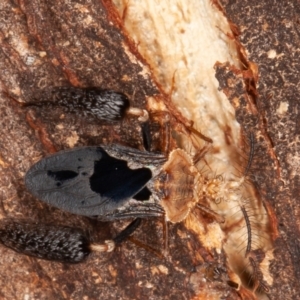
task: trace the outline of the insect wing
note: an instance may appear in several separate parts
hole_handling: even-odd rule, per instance
[[[45,158],[33,165],[26,175],[25,179],[25,183],[29,191],[38,198],[47,203],[63,210],[76,214],[90,216],[100,216],[119,208],[140,191],[142,190],[147,183],[152,177],[152,173],[150,169],[146,168],[129,169],[126,161],[110,156],[102,147],[83,147],[66,151],[62,151]]]

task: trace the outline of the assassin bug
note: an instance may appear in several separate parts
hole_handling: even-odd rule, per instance
[[[45,158],[33,165],[27,173],[25,179],[25,183],[29,191],[38,198],[53,206],[72,213],[97,218],[102,221],[108,221],[133,217],[156,217],[166,214],[167,220],[174,222],[180,222],[186,217],[190,209],[199,202],[200,189],[199,178],[200,174],[194,166],[190,157],[182,149],[177,149],[171,152],[168,159],[163,155],[139,150],[117,145],[96,147],[83,147],[59,152]]]
[[[180,222],[186,218],[192,208],[197,205],[203,192],[200,180],[201,175],[193,164],[192,160],[186,152],[180,149],[173,150],[167,159],[164,155],[139,150],[118,145],[111,145],[98,147],[82,147],[56,153],[41,160],[31,167],[25,177],[25,183],[29,191],[39,199],[51,205],[68,212],[95,218],[102,221],[113,221],[119,219],[157,217],[165,216],[166,220],[175,223]],[[216,215],[206,207],[205,212]],[[150,246],[145,246],[146,249],[151,250]],[[156,254],[156,250],[152,250]]]
[[[178,149],[173,150],[168,156],[161,154],[138,150],[118,145],[107,145],[96,147],[83,147],[59,152],[41,160],[31,167],[25,177],[25,183],[29,191],[38,198],[57,208],[76,214],[96,218],[102,221],[112,221],[117,219],[132,218],[158,217],[165,215],[166,219],[172,222],[180,222],[187,216],[191,208],[197,205],[202,196],[200,174],[194,165],[193,160],[184,150]],[[138,115],[142,116],[141,110],[129,108],[128,99],[120,93],[110,92],[108,97],[104,98],[103,90],[97,89],[60,88],[54,90],[54,94],[58,94],[68,100],[73,99],[79,108],[88,108],[88,113],[92,114],[101,119],[108,120],[122,119],[126,110]],[[60,100],[55,105],[70,107],[68,101]],[[31,105],[42,105],[42,101]],[[111,109],[117,103],[119,108]],[[117,112],[112,118],[111,111]]]
[[[240,185],[236,182],[229,182],[218,177],[209,178],[204,177],[198,164],[203,154],[199,153],[192,155],[181,149],[177,148],[166,154],[160,154],[153,152],[143,151],[115,144],[95,147],[83,147],[62,151],[44,158],[31,167],[25,177],[25,183],[29,191],[40,200],[65,211],[80,215],[97,218],[102,221],[113,221],[119,219],[157,217],[164,216],[166,220],[175,223],[183,221],[194,207],[198,207],[214,217],[220,223],[224,222],[223,217],[202,205],[202,199],[219,199],[225,192],[238,190]],[[40,257],[68,262],[74,262],[65,258],[70,254],[66,248],[67,256],[59,247],[56,254],[56,248],[51,246],[53,242],[49,237],[48,230],[43,230],[40,235],[40,239],[49,241],[49,253],[46,257],[41,247],[37,247],[42,252],[23,252],[23,253]],[[146,140],[145,149],[150,148],[151,139]],[[18,250],[24,248],[23,244],[12,247]],[[136,227],[129,225],[132,230],[125,238],[129,236]],[[109,115],[111,110],[103,110]],[[120,114],[116,119],[125,117]],[[57,228],[58,232],[64,232],[62,229]],[[61,239],[64,239],[64,234],[60,234]],[[87,255],[82,255],[81,261]],[[55,254],[51,254],[53,247]],[[147,127],[147,122],[142,126]],[[54,233],[50,230],[50,236]],[[90,242],[88,249],[91,249]],[[127,112],[131,109],[127,107]],[[143,134],[147,138],[147,133]],[[104,251],[109,251],[106,247]]]
[[[169,221],[178,222],[184,219],[191,207],[198,202],[198,172],[188,154],[179,149],[174,150],[168,157],[164,155],[130,148],[118,145],[110,145],[97,147],[85,147],[59,152],[43,159],[32,167],[26,174],[25,183],[29,191],[38,198],[58,208],[75,214],[96,217],[100,220],[107,221],[132,217],[149,217],[166,215]],[[124,94],[97,88],[70,88],[62,87],[52,89],[50,93],[55,100],[50,102],[45,100],[27,105],[57,105],[72,110],[76,107],[103,120],[116,120],[124,118],[126,111],[141,116],[146,114],[141,110],[129,107],[129,100]]]
[[[57,208],[76,214],[97,218],[102,221],[110,221],[133,217],[156,217],[165,215],[167,220],[176,223],[185,219],[189,212],[203,198],[203,177],[194,165],[190,156],[182,149],[176,149],[171,152],[168,158],[161,154],[148,152],[118,145],[110,145],[98,147],[82,147],[56,153],[41,160],[31,167],[25,177],[25,183],[29,191],[38,198]],[[207,208],[205,211],[216,215]]]

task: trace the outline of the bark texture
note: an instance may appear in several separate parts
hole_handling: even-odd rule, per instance
[[[256,110],[261,120],[260,125],[270,143],[271,147],[267,150],[267,154],[257,153],[260,167],[256,167],[256,173],[262,177],[257,177],[255,181],[260,192],[264,195],[274,210],[278,222],[279,238],[275,241],[274,254],[274,261],[270,267],[274,282],[269,295],[270,299],[295,299],[299,297],[299,275],[300,270],[299,251],[300,236],[299,217],[299,146],[299,61],[299,23],[300,7],[298,1],[242,1],[221,1],[228,17],[238,28],[238,39],[248,60],[258,65],[258,79],[255,93],[252,98]],[[237,119],[247,131],[252,130],[256,126],[237,109]]]
[[[122,22],[109,1],[87,0],[80,1],[62,0],[3,0],[0,5],[0,79],[1,95],[0,102],[1,142],[0,149],[1,217],[28,220],[38,223],[59,224],[81,228],[96,242],[115,236],[128,222],[101,223],[91,219],[71,215],[50,207],[33,198],[25,189],[23,180],[25,173],[33,163],[46,154],[74,146],[107,144],[114,142],[142,149],[143,145],[140,122],[135,118],[129,118],[120,123],[111,124],[83,116],[75,110],[71,114],[59,109],[24,108],[16,102],[35,102],[42,98],[51,98],[48,88],[54,86],[99,87],[121,91],[130,97],[133,106],[144,108],[147,98],[151,97],[168,105],[169,101],[152,78],[151,71],[122,27]],[[300,276],[299,253],[299,209],[297,205],[300,180],[297,174],[299,145],[298,136],[298,63],[299,21],[300,9],[296,0],[280,1],[224,1],[222,3],[225,13],[240,32],[237,38],[240,42],[241,58],[245,64],[245,73],[237,73],[231,66],[224,64],[216,65],[216,74],[222,89],[236,108],[237,118],[246,133],[254,132],[256,137],[256,155],[251,169],[256,187],[272,220],[270,229],[275,239],[278,219],[280,237],[275,241],[274,262],[271,266],[274,282],[268,295],[272,299],[295,299],[300,292],[297,280]],[[92,254],[83,264],[71,265],[41,260],[16,253],[4,246],[0,247],[0,260],[1,280],[0,298],[5,299],[189,299],[255,299],[254,295],[242,287],[239,290],[233,273],[228,269],[225,251],[217,252],[202,246],[195,232],[187,230],[184,224],[169,224],[169,254],[162,258],[129,242],[124,243],[111,254]],[[135,234],[136,238],[157,249],[163,249],[162,224],[159,220],[143,220],[143,225]],[[209,216],[195,212],[194,217],[202,221],[207,232],[212,221]],[[171,126],[176,125],[181,117],[171,118]],[[165,145],[157,145],[155,149],[163,149]],[[257,64],[259,79],[255,71]],[[246,93],[249,97],[239,96]],[[174,112],[170,104],[169,111]]]

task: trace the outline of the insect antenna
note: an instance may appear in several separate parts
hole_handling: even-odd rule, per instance
[[[235,212],[227,217],[227,220],[229,220],[229,225],[227,224],[228,228],[230,228],[231,232],[236,232],[243,231],[239,236],[234,235],[234,241],[242,241],[235,248],[240,249],[238,253],[245,251],[244,257],[248,257],[250,252],[258,248],[262,247],[262,243],[270,243],[270,239],[266,232],[267,228],[268,221],[266,217],[268,216],[265,210],[261,211],[262,207],[263,206],[253,207],[253,202],[250,198],[239,200],[236,206],[230,208],[235,210]],[[238,229],[232,231],[232,229],[238,225]],[[246,234],[246,239],[241,238]],[[246,225],[241,225],[242,220],[243,222]]]
[[[247,229],[247,234],[248,238],[247,243],[245,254],[246,257],[250,252],[251,250],[252,232],[251,225],[249,217],[245,208],[244,205],[240,205],[242,206],[240,207],[244,217]]]
[[[83,261],[91,252],[89,239],[80,229],[66,227],[32,223],[9,220],[5,220],[1,222],[0,237],[0,242],[7,247],[12,249],[17,252],[27,255],[48,260],[52,260],[71,263],[77,263]],[[102,245],[98,245],[98,250],[102,252],[107,251],[114,248],[114,243],[106,243]]]

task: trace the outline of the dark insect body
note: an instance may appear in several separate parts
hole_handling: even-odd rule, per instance
[[[126,95],[122,93],[111,90],[97,88],[97,87],[82,88],[70,87],[56,87],[44,92],[42,99],[34,102],[30,102],[23,104],[23,106],[62,107],[67,112],[76,113],[80,112],[81,114],[93,116],[101,120],[110,121],[115,121],[123,119],[130,107],[130,103]]]
[[[151,189],[152,178],[158,174],[160,167],[166,160],[165,156],[117,145],[97,147],[85,147],[59,152],[43,159],[31,167],[25,178],[25,183],[29,191],[38,198],[53,206],[72,213],[92,217],[96,217],[100,220],[105,221],[134,217],[150,217],[163,215],[164,211],[154,200]]]
[[[183,149],[174,149],[167,158],[163,155],[139,150],[118,145],[111,145],[98,147],[85,147],[59,152],[43,159],[32,166],[25,176],[25,185],[31,193],[41,200],[60,209],[76,214],[91,217],[95,217],[102,221],[111,221],[119,219],[154,217],[165,216],[167,220],[175,223],[180,222],[186,218],[192,208],[196,206],[203,197],[203,177],[194,165],[191,157]]]

